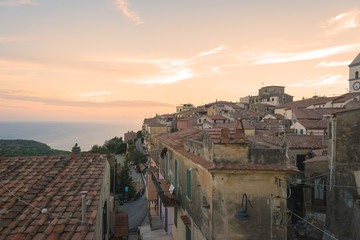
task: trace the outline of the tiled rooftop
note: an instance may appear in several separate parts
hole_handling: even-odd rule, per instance
[[[299,120],[298,122],[307,129],[312,129],[321,130],[319,129],[325,130],[327,128],[327,124],[328,124],[327,120]]]
[[[95,221],[100,198],[100,194],[106,159],[105,155],[92,155],[71,156],[14,157],[8,158],[0,158],[0,239],[93,239],[95,231]],[[81,225],[81,191],[88,191],[86,198],[87,200],[87,215],[86,213],[87,224]],[[45,214],[40,211],[45,208],[48,210]]]
[[[213,120],[225,120],[229,119],[221,115],[207,115],[204,117],[209,118]]]
[[[342,108],[318,108],[314,109],[295,109],[294,108],[293,113],[298,120],[301,119],[316,120],[314,119],[320,120],[324,118],[324,115],[329,115],[345,110]]]
[[[336,103],[338,103],[345,102],[349,100],[354,99],[354,98],[359,96],[360,94],[359,92],[355,93],[350,93],[344,94],[332,100],[334,101],[331,102]]]
[[[331,101],[332,100],[336,98],[334,97],[315,97],[317,98],[312,98],[296,101],[286,103],[278,106],[277,108],[293,109],[306,108],[310,106],[316,104],[314,105],[320,104],[324,104]]]

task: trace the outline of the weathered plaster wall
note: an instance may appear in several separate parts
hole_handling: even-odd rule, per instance
[[[109,239],[110,225],[110,206],[109,202],[110,190],[110,166],[107,160],[105,162],[104,170],[104,174],[102,182],[101,189],[99,204],[97,210],[96,222],[94,239],[102,239],[102,232],[103,211],[103,207],[106,200],[107,202],[107,235],[105,239]],[[87,215],[91,214],[91,211],[90,213],[88,208],[87,210]]]
[[[240,171],[231,174],[223,172],[214,172],[213,205],[213,224],[213,239],[270,239],[272,234],[273,239],[286,239],[286,223],[285,218],[286,204],[286,200],[282,198],[272,198],[272,195],[279,195],[285,197],[287,188],[285,175],[273,172],[247,171]],[[242,202],[242,197],[245,192],[252,206],[248,203],[247,208],[250,216],[250,220],[239,220],[235,218],[236,213],[240,210]],[[271,208],[282,218],[277,226],[275,220],[271,226]]]
[[[334,137],[335,137],[334,160],[335,164],[334,169],[334,178],[332,190],[329,195],[328,202],[328,206],[326,223],[330,231],[336,234],[336,236],[342,239],[351,239],[355,232],[358,232],[359,227],[353,228],[353,223],[356,218],[354,214],[356,209],[359,207],[359,201],[355,201],[358,196],[357,188],[355,176],[354,171],[360,171],[360,149],[359,145],[360,139],[360,110],[359,110],[342,113],[336,115],[335,120],[336,121],[335,125],[336,129]]]

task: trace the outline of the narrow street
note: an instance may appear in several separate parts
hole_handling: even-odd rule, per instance
[[[145,155],[146,153],[144,149],[141,145],[141,140],[139,137],[136,141],[136,148],[137,150]]]

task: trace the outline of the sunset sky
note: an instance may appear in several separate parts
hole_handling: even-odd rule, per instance
[[[239,101],[240,97],[257,94],[259,87],[271,85],[285,86],[286,93],[294,96],[295,100],[316,95],[334,96],[348,92],[348,65],[360,51],[360,0],[273,1],[257,0],[250,1],[228,0],[183,0],[179,1],[155,0],[0,0],[0,121],[116,121],[122,119],[137,121],[156,114],[175,112],[175,106],[184,103],[202,104],[218,100]]]

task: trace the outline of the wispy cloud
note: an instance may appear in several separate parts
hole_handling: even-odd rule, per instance
[[[32,0],[0,0],[0,6],[11,6],[28,5],[37,5],[38,3]]]
[[[105,91],[100,91],[98,92],[85,93],[81,94],[80,93],[80,97],[84,98],[91,97],[95,97],[107,95],[111,94],[111,92]]]
[[[340,80],[344,77],[342,75],[336,74],[327,74],[316,78],[312,80],[308,80],[300,79],[301,82],[288,85],[286,86],[289,87],[306,87],[313,88],[316,86],[329,86],[345,82],[347,81],[342,81]]]
[[[360,44],[354,44],[350,45],[345,45],[332,47],[323,49],[319,49],[301,52],[291,53],[273,53],[260,56],[255,58],[256,60],[254,64],[267,64],[282,63],[298,61],[307,60],[319,59],[338,54],[347,52],[351,52],[355,50],[356,49],[360,48]]]
[[[339,14],[327,20],[326,22],[322,23],[322,27],[328,31],[328,33],[332,33],[333,34],[343,30],[355,28],[359,26],[359,22],[360,10],[352,10],[347,12]]]
[[[199,53],[191,57],[182,59],[171,59],[167,58],[161,59],[122,58],[109,59],[105,61],[115,61],[119,63],[135,63],[144,64],[142,63],[152,64],[156,65],[160,70],[156,73],[152,74],[138,78],[124,78],[117,80],[120,82],[128,82],[140,84],[144,85],[165,84],[171,84],[179,81],[186,80],[192,78],[197,75],[194,68],[191,66],[205,60],[204,58],[218,53],[223,50],[228,49],[228,47],[222,45],[209,51]]]
[[[351,60],[347,61],[337,62],[333,61],[329,62],[325,61],[320,62],[317,66],[320,67],[330,67],[345,66],[349,65],[351,62]]]
[[[314,82],[313,85],[324,85],[333,84],[337,82],[341,77],[342,79],[342,75],[327,74],[327,75],[322,76],[320,77],[320,81],[318,82]]]
[[[135,22],[136,25],[139,25],[144,23],[141,19],[137,11],[133,10],[129,8],[129,3],[124,0],[116,0],[115,3],[115,4],[123,13],[130,21]]]
[[[229,48],[226,46],[220,45],[222,46],[220,46],[209,51],[200,53],[195,56],[195,58],[198,57],[205,56],[218,53],[223,50],[225,50]]]

